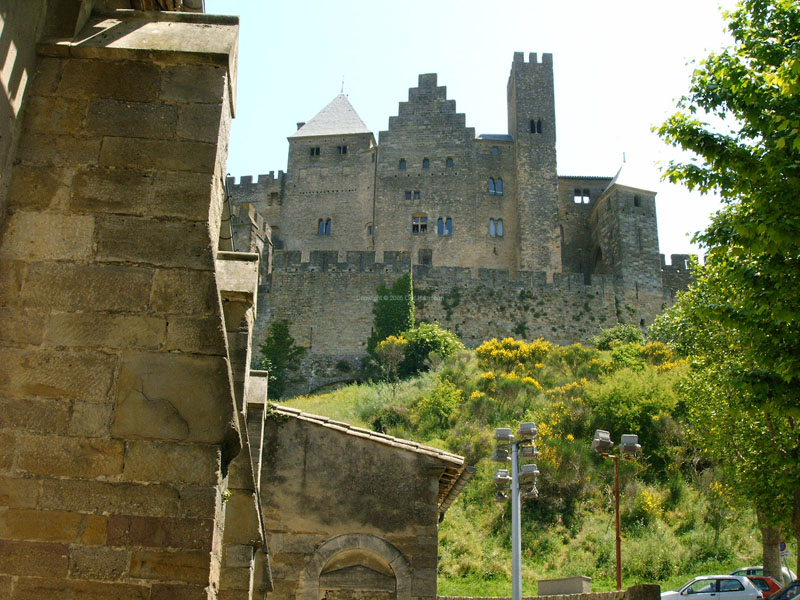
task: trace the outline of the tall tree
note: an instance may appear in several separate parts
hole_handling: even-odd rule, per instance
[[[695,284],[670,313],[672,332],[683,332],[683,346],[696,358],[695,380],[719,405],[710,415],[737,415],[741,426],[762,427],[758,445],[741,455],[768,457],[759,467],[779,476],[775,505],[781,508],[764,515],[764,526],[800,524],[800,493],[797,489],[800,440],[797,421],[800,416],[800,137],[800,5],[794,0],[742,0],[735,11],[727,15],[734,45],[710,56],[695,69],[688,94],[679,102],[679,109],[657,131],[669,143],[692,153],[690,160],[670,163],[665,176],[702,192],[718,192],[725,206],[713,216],[709,227],[694,238],[706,248],[706,263]],[[794,526],[795,535],[800,539],[800,528]],[[726,350],[723,356],[714,345]]]
[[[382,283],[377,289],[377,300],[373,308],[373,313],[375,317],[373,331],[368,339],[367,350],[373,352],[377,344],[381,341],[392,335],[398,336],[413,327],[415,310],[411,273],[402,276],[389,287]]]

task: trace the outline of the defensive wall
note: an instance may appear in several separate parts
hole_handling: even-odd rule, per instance
[[[375,252],[310,252],[306,258],[298,251],[278,251],[274,253],[273,270],[259,285],[259,308],[253,337],[257,343],[264,338],[269,323],[281,319],[288,319],[295,342],[309,350],[300,367],[305,379],[290,388],[290,393],[304,393],[331,383],[352,380],[366,350],[366,342],[374,323],[373,307],[377,299],[377,288],[382,284],[389,285],[412,268],[417,321],[435,322],[455,332],[468,347],[475,347],[488,338],[510,336],[528,340],[541,337],[558,344],[585,342],[594,334],[619,322],[649,325],[672,299],[665,293],[656,294],[626,288],[623,282],[611,275],[555,273],[549,281],[544,272],[519,271],[513,275],[505,270],[476,268],[411,265],[408,252],[383,252],[382,261],[377,261]],[[674,266],[664,265],[665,272],[672,282],[685,275],[685,255],[672,255]]]

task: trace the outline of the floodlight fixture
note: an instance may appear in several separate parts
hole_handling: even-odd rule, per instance
[[[593,451],[599,454],[608,454],[613,447],[613,443],[610,438],[610,435],[608,431],[598,429],[595,432],[591,447]]]
[[[509,444],[513,442],[514,436],[510,428],[497,428],[495,433],[494,438],[499,443]]]
[[[619,446],[621,453],[624,458],[635,458],[640,454],[641,446],[638,442],[638,435],[634,434],[622,434]]]
[[[529,459],[536,460],[539,455],[538,447],[534,444],[530,445],[522,446],[520,450],[521,457],[525,459]]]
[[[498,486],[511,486],[512,478],[507,469],[497,469],[495,473],[493,478],[493,482]]]
[[[492,461],[500,463],[505,463],[511,460],[509,456],[509,452],[506,448],[496,447],[494,453],[491,458]]]
[[[538,428],[534,422],[525,422],[520,424],[520,427],[517,433],[517,436],[524,440],[535,440],[538,436]]]
[[[532,464],[527,464],[521,465],[519,473],[520,482],[521,481],[525,482],[530,481],[534,481],[539,477],[540,473],[536,464],[530,463]]]
[[[537,498],[539,494],[538,488],[534,485],[529,488],[525,489],[522,493],[522,499],[530,499]]]

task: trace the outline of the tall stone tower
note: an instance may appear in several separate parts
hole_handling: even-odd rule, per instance
[[[518,237],[519,270],[545,271],[552,278],[552,273],[561,271],[560,235],[558,231],[558,188],[556,164],[556,145],[553,69],[552,54],[542,54],[542,63],[538,62],[537,53],[530,53],[527,63],[522,52],[516,52],[514,56],[507,89],[508,105],[509,133],[514,139],[519,230]]]

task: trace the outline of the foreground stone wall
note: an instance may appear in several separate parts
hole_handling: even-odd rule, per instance
[[[258,511],[253,499],[236,511],[222,501],[231,476],[231,488],[254,488],[248,449],[235,390],[242,387],[248,360],[229,351],[226,317],[231,303],[217,267],[223,177],[231,112],[237,19],[130,12],[116,15],[112,31],[103,31],[103,15],[89,22],[85,36],[42,44],[26,103],[8,197],[8,215],[0,234],[0,437],[0,598],[251,598],[255,557],[264,541],[259,528],[248,531],[247,584],[233,582],[236,564],[223,551],[242,546],[241,535],[224,527]],[[249,459],[240,469],[231,462],[239,454]],[[257,267],[252,267],[253,304]]]

